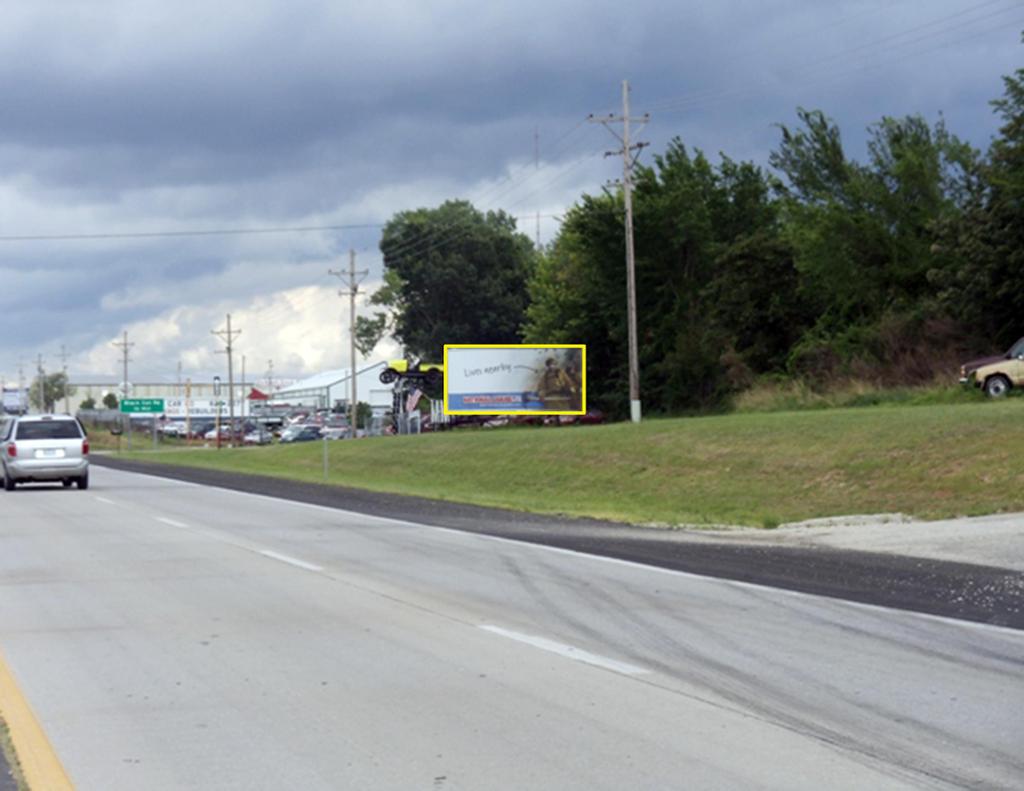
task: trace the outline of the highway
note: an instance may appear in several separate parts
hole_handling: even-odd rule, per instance
[[[537,545],[95,467],[90,491],[28,487],[0,495],[0,653],[70,778],[78,789],[327,789],[1012,788],[1024,777],[1024,631],[716,579]]]

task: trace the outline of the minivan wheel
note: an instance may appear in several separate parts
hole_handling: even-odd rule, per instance
[[[77,479],[77,485],[79,490],[87,490],[89,483],[89,477],[87,473]]]
[[[1006,395],[1010,388],[1010,383],[1008,379],[1001,375],[996,375],[989,378],[985,383],[984,388],[985,392],[989,397],[996,398],[1002,397]]]

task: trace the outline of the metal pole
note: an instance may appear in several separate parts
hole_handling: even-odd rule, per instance
[[[235,427],[233,368],[232,334],[231,329],[231,315],[227,313],[227,334],[228,340],[227,347],[228,367],[229,389],[229,426],[230,438],[229,445],[233,447]]]
[[[328,480],[329,465],[328,458],[328,440],[325,435],[322,440],[323,450],[323,477],[325,481]]]
[[[191,380],[189,377],[186,382],[185,391],[185,410],[186,432],[186,444],[192,446],[191,413]]]
[[[355,259],[356,255],[354,250],[350,250],[350,266],[349,271],[350,323],[349,327],[350,343],[350,367],[351,389],[350,418],[350,438],[355,439],[357,435],[356,424],[358,411],[357,388],[356,353],[355,332],[356,308],[356,298],[358,287],[356,280]]]

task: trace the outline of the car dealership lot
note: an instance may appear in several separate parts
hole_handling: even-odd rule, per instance
[[[428,787],[440,778],[450,787],[646,787],[700,786],[853,787],[945,787],[1011,784],[1024,768],[1018,752],[1023,697],[1017,679],[1024,633],[679,574],[513,542],[97,468],[93,491],[83,497],[44,487],[4,500],[0,537],[0,647],[74,782],[81,788]]]

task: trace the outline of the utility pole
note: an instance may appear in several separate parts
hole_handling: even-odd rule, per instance
[[[539,129],[535,126],[534,137],[535,171],[535,172],[539,172]],[[541,248],[540,231],[540,212],[538,208],[536,215],[535,242],[538,252]]]
[[[129,385],[128,376],[129,350],[136,344],[128,342],[128,333],[124,330],[122,342],[114,342],[112,345],[122,350],[123,363],[123,373],[122,400],[129,395],[128,391]],[[126,421],[128,446],[128,451],[132,450],[131,416],[124,412],[122,419]]]
[[[180,359],[177,364],[177,384],[176,395],[180,398],[182,395],[182,362]]]
[[[627,315],[629,362],[630,412],[632,422],[639,423],[641,419],[641,406],[639,384],[639,372],[636,305],[635,266],[632,201],[632,173],[640,152],[648,143],[630,144],[630,122],[635,121],[645,125],[649,120],[649,113],[633,119],[630,115],[628,80],[623,80],[622,85],[623,112],[621,116],[610,115],[598,118],[590,115],[589,120],[602,124],[623,144],[619,151],[606,152],[606,156],[623,156],[623,175],[622,182],[625,211],[625,228],[627,287]],[[620,136],[609,124],[622,122],[624,132]]]
[[[234,338],[241,334],[241,330],[232,330],[231,323],[231,315],[227,313],[225,330],[212,330],[211,333],[219,337],[226,345],[225,351],[228,361],[229,412],[231,443],[233,447],[235,436],[234,407],[233,357],[233,348]]]
[[[243,439],[244,437],[244,424],[247,418],[248,394],[246,391],[246,355],[242,354],[241,382],[242,402]]]
[[[274,385],[274,364],[272,359],[268,359],[267,382],[267,391],[268,395],[272,394]]]
[[[23,361],[19,360],[18,367],[18,408],[19,414],[23,414],[26,410],[25,403],[25,387],[24,366]]]
[[[67,391],[71,389],[68,380],[68,350],[61,342],[60,347],[60,362],[61,370],[65,376],[65,414],[71,415],[71,407],[68,403],[70,393]]]
[[[351,385],[350,408],[350,438],[355,439],[357,435],[356,430],[356,421],[358,408],[357,393],[356,351],[355,336],[356,300],[359,284],[368,273],[368,270],[356,271],[355,266],[356,255],[354,250],[349,250],[349,268],[348,272],[329,270],[328,274],[341,278],[347,277],[346,289],[339,290],[339,296],[348,296],[350,301],[350,320],[349,325],[350,347],[350,375]]]
[[[37,354],[37,380],[39,407],[41,413],[46,413],[45,385],[44,381],[45,377],[43,366],[43,358],[41,354]]]

